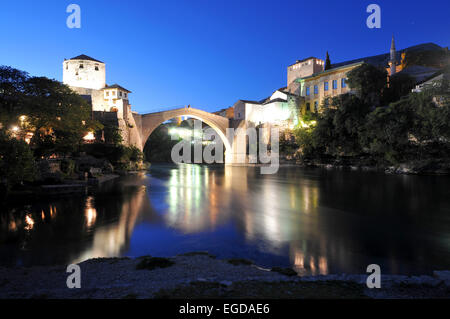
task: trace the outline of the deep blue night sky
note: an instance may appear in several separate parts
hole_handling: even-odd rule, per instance
[[[62,60],[82,54],[86,54],[107,63],[107,84],[117,83],[134,92],[129,98],[134,110],[143,113],[186,104],[211,111],[229,106],[239,99],[261,99],[270,95],[272,91],[286,85],[286,67],[297,59],[313,56],[323,58],[328,49],[332,63],[388,52],[392,33],[396,36],[397,49],[425,42],[434,42],[442,46],[448,46],[450,42],[450,0],[408,1],[404,0],[276,1],[248,0],[130,1],[56,0],[30,1],[2,1],[0,11],[0,63],[27,71],[32,75],[45,76],[62,81]],[[366,6],[371,3],[380,4],[382,12],[382,29],[369,29],[366,25]],[[82,10],[82,29],[70,29],[66,27],[66,7],[71,3],[79,4]]]

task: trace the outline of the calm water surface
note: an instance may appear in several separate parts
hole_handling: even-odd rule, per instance
[[[381,265],[383,273],[400,274],[423,274],[440,269],[450,269],[450,179],[445,177],[393,176],[380,174],[283,167],[276,175],[259,175],[260,168],[187,165],[153,165],[149,174],[125,177],[85,195],[47,199],[2,207],[0,214],[0,263],[9,265],[68,264],[95,257],[152,255],[157,256],[170,256],[189,251],[208,251],[220,258],[239,257],[251,259],[263,266],[292,266],[301,274],[364,273],[368,264],[375,263]]]

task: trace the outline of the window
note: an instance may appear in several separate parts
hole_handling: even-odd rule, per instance
[[[238,118],[242,117],[241,116],[241,113],[238,113]]]
[[[79,68],[82,69],[84,68],[84,65],[82,64],[80,64]]]
[[[314,88],[314,94],[318,94],[318,85],[315,85]]]
[[[306,103],[306,111],[308,111],[309,113],[310,109],[310,103]]]
[[[79,74],[77,70],[75,75],[78,76]]]
[[[337,80],[333,80],[332,83],[332,85],[333,89],[337,89]]]
[[[66,70],[68,70],[68,63],[66,63]]]
[[[317,114],[318,110],[318,101],[314,101],[314,110]]]
[[[97,64],[95,67],[95,71],[99,71],[99,68]]]
[[[127,93],[124,93],[124,97],[127,98]]]
[[[346,88],[346,78],[342,78],[341,81],[341,86],[342,88]]]
[[[119,92],[119,97],[122,97],[122,92]]]
[[[107,90],[106,95],[107,96],[109,96],[109,92]]]
[[[329,87],[329,86],[328,82],[324,82],[324,91],[328,91]]]
[[[306,87],[306,96],[309,96],[310,94],[310,87]]]
[[[112,95],[115,96],[116,94],[116,92],[114,91],[112,91]]]

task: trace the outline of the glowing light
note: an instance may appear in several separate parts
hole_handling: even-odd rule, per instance
[[[95,200],[91,196],[87,198],[86,203],[85,214],[86,222],[86,226],[89,228],[93,226],[95,224],[97,215],[96,208],[95,210],[93,201]]]
[[[19,127],[15,126],[13,126],[11,130],[14,132],[18,132],[19,131]]]
[[[31,216],[31,215],[27,214],[29,215],[26,215],[25,220],[26,225],[25,228],[26,230],[30,230],[33,229],[35,221],[34,223],[34,221]]]
[[[83,140],[88,141],[94,141],[95,139],[94,133],[93,132],[89,132],[88,134],[83,137]]]
[[[26,120],[26,117],[27,116],[23,115],[19,117],[20,121],[23,122]]]
[[[85,212],[86,222],[86,224],[88,228],[92,227],[95,223],[97,215],[96,209],[92,208],[87,208]]]

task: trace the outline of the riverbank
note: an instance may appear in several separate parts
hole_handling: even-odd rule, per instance
[[[131,298],[181,298],[185,299],[210,298],[359,298],[450,298],[450,272],[434,272],[434,276],[382,276],[381,289],[369,289],[366,285],[367,275],[335,275],[298,277],[292,270],[279,268],[271,269],[264,269],[247,260],[239,259],[220,260],[209,254],[200,252],[179,255],[169,258],[153,258],[149,256],[136,258],[103,258],[87,260],[79,264],[81,269],[81,289],[68,289],[66,285],[67,275],[65,266],[57,266],[21,268],[0,267],[0,298],[52,298],[61,299],[112,298],[116,299]]]
[[[374,172],[389,174],[418,175],[450,175],[450,164],[446,161],[421,161],[406,163],[395,165],[377,165],[366,159],[362,160],[353,158],[348,159],[329,161],[317,161],[313,160],[309,161],[293,160],[288,160],[284,159],[279,161],[281,166],[294,166],[310,168],[318,168],[331,169],[355,171]]]

